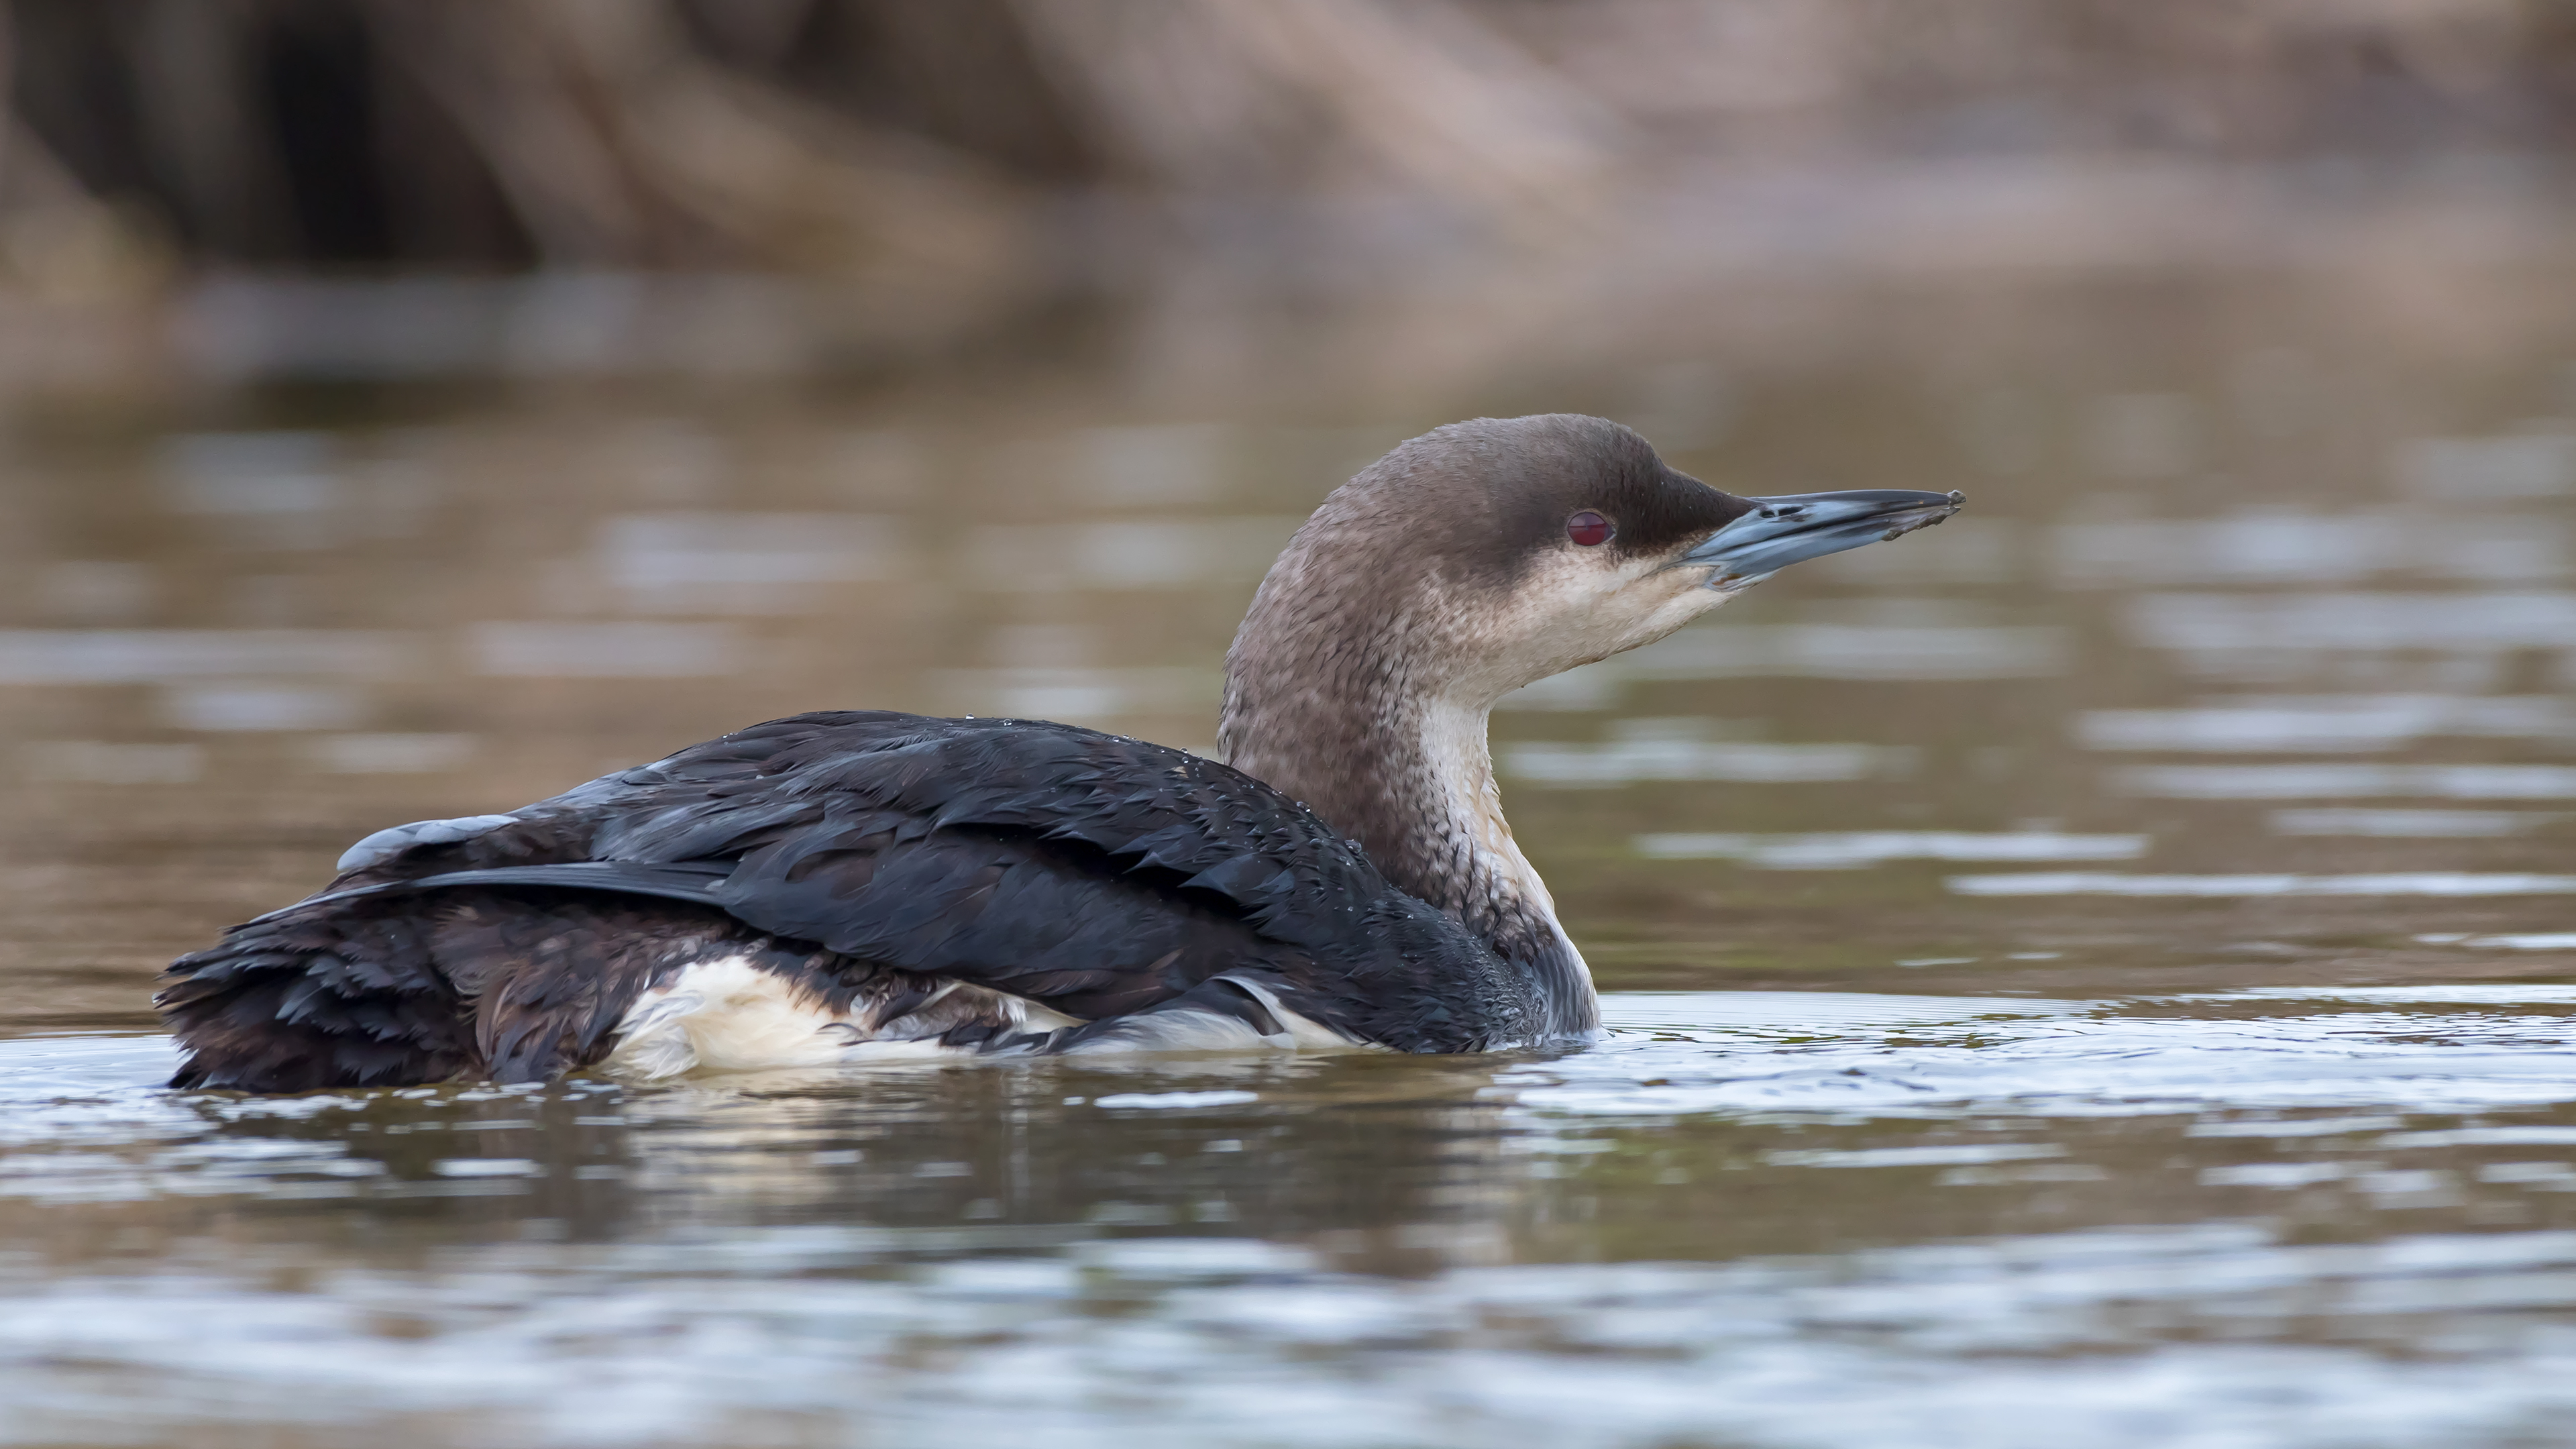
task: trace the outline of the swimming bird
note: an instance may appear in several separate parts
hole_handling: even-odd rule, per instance
[[[359,840],[320,893],[230,930],[214,948],[175,961],[157,1003],[185,1055],[172,1085],[268,1092],[461,1080],[537,1081],[592,1067],[633,1077],[942,1055],[1379,1047],[1411,1052],[1467,1052],[1586,1040],[1600,1029],[1591,975],[1504,819],[1487,749],[1487,711],[1517,687],[1655,640],[1784,566],[1941,522],[1963,496],[1895,489],[1739,498],[1671,469],[1635,431],[1595,417],[1551,415],[1454,423],[1402,444],[1328,496],[1269,570],[1229,651],[1218,741],[1227,761],[1047,721],[825,711],[759,724],[510,812],[399,825]]]

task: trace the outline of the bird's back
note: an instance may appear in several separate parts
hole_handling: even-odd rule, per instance
[[[1514,969],[1450,917],[1392,887],[1360,851],[1304,807],[1239,771],[1163,746],[1047,722],[838,711],[774,720],[501,816],[406,827],[364,841],[329,888],[173,965],[162,1006],[191,1057],[182,1082],[261,1089],[481,1075],[535,1080],[602,1059],[637,1028],[632,1018],[692,965],[733,960],[834,1019],[958,1048],[1077,1049],[1178,1028],[1209,1012],[1404,1050],[1470,1050],[1525,1039],[1530,1004]]]

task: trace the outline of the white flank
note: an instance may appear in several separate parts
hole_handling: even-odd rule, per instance
[[[905,1016],[878,1029],[867,1024],[864,1000],[856,1013],[834,1013],[799,985],[738,955],[690,964],[639,996],[621,1022],[606,1067],[617,1074],[652,1079],[693,1071],[742,1071],[953,1055],[970,1050],[942,1045],[935,1039],[950,1027],[999,1015],[1019,1031],[1042,1033],[1080,1024],[1077,1019],[1022,999],[952,981]]]
[[[820,1066],[972,1054],[979,1049],[943,1046],[935,1038],[953,1026],[1000,1017],[1016,1032],[1043,1034],[1084,1024],[1081,1020],[1019,997],[951,981],[897,1020],[873,1028],[864,997],[848,1012],[834,1013],[798,984],[737,955],[687,965],[639,996],[622,1019],[605,1067],[614,1074],[650,1080],[696,1071],[739,1071]],[[1368,1045],[1282,1005],[1273,990],[1228,976],[1226,980],[1262,1003],[1284,1028],[1266,1036],[1238,1018],[1210,1012],[1177,1010],[1132,1016],[1070,1049],[1081,1054],[1335,1050]]]
[[[736,1070],[835,1064],[847,1055],[843,1036],[828,1029],[848,1023],[776,974],[758,969],[745,956],[732,956],[686,966],[666,982],[641,994],[620,1025],[618,1043],[608,1059],[609,1069],[646,1077],[666,1077],[695,1069]]]

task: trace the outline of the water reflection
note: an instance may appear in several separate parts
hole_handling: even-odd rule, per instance
[[[1643,857],[1670,859],[1730,858],[1765,869],[1848,869],[1898,860],[1988,861],[2128,860],[2144,854],[2150,839],[2142,835],[2075,835],[2037,830],[1996,833],[1895,831],[1761,835],[1706,833],[1647,834],[1636,837],[1633,845]]]
[[[2333,753],[2389,750],[2439,736],[2576,741],[2576,696],[2500,696],[2476,698],[2430,695],[2236,696],[2221,705],[2186,709],[2085,711],[2075,719],[2079,742],[2096,750],[2213,753]]]
[[[2361,798],[2392,796],[2425,796],[2469,800],[2555,800],[2576,798],[2576,765],[2360,765],[2324,763],[2272,765],[2160,766],[2123,769],[2112,776],[2115,787],[2126,793],[2174,798],[2235,799]]]
[[[2360,650],[2557,648],[2576,635],[2576,593],[2467,593],[2443,595],[2342,592],[2287,596],[2143,595],[2128,610],[2131,631],[2144,644],[2181,653],[2192,661],[2242,650]]]
[[[2526,811],[2324,808],[2274,811],[2267,818],[2269,830],[2276,835],[2341,835],[2436,838],[2473,838],[2519,834],[2566,818],[2560,813]]]
[[[2220,519],[2081,522],[2062,525],[2056,530],[2051,575],[2061,588],[2084,589],[2211,584],[2273,583],[2303,585],[2346,584],[2383,576],[2478,583],[2545,582],[2567,577],[2570,556],[2568,519],[2552,515],[2457,516],[2369,511],[2326,513],[2281,510]]]
[[[863,1436],[1023,1443],[1033,1423],[1070,1442],[1295,1444],[1401,1432],[1417,1444],[2165,1444],[2196,1436],[2310,1445],[2509,1442],[2556,1414],[2576,1243],[2568,989],[2470,987],[2234,993],[2115,1002],[1743,992],[1612,997],[1602,1050],[1522,1063],[1367,1057],[1108,1072],[1056,1063],[719,1079],[665,1088],[416,1089],[265,1102],[150,1092],[168,1052],[155,1038],[38,1039],[0,1046],[1,1189],[46,1246],[1,1262],[0,1374],[20,1440],[82,1442],[159,1428],[554,1444],[709,1438],[817,1445]],[[1293,1420],[1243,1413],[1245,1396],[1300,1405]]]

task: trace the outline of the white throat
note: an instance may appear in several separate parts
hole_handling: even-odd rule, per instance
[[[1432,828],[1449,850],[1433,868],[1446,877],[1447,897],[1464,924],[1492,941],[1521,943],[1523,959],[1554,958],[1559,1014],[1573,1018],[1555,1024],[1564,1032],[1588,1031],[1596,1024],[1597,1010],[1588,967],[1558,920],[1550,891],[1521,850],[1506,819],[1491,763],[1486,706],[1436,698],[1420,702],[1414,726],[1433,798],[1420,802],[1439,823]]]

